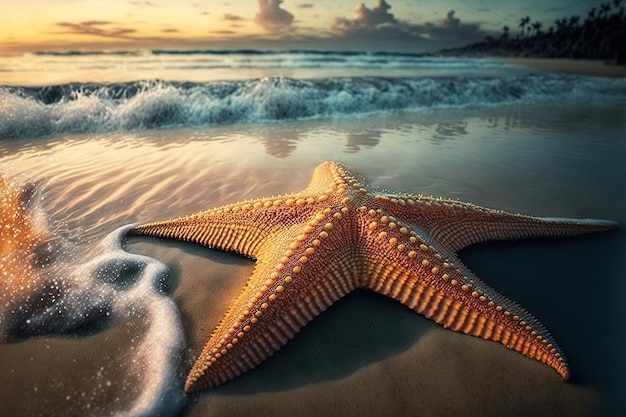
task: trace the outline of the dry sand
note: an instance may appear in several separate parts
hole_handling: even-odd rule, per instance
[[[495,59],[510,64],[526,66],[543,71],[549,72],[595,76],[602,77],[619,78],[626,77],[626,66],[610,65],[601,61],[587,60],[563,59],[541,58],[522,58],[512,57],[508,58],[496,57]]]

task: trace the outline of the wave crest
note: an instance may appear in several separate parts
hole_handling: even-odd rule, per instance
[[[70,84],[41,87],[0,87],[0,139],[34,137],[72,133],[122,131],[166,127],[203,126],[344,116],[357,116],[370,113],[450,107],[487,106],[506,104],[603,99],[623,96],[626,92],[626,80],[607,79],[549,74],[533,74],[528,76],[483,78],[477,77],[371,78],[333,78],[314,80],[299,80],[280,77],[238,81],[226,81],[203,83],[183,83],[156,81],[147,81],[112,84]]]

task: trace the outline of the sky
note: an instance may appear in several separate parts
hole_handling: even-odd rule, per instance
[[[513,34],[517,33],[520,19],[527,15],[547,28],[557,19],[577,14],[583,18],[591,7],[598,7],[602,2],[595,0],[369,0],[363,2],[351,0],[70,0],[0,0],[0,54],[12,54],[40,50],[131,50],[147,48],[180,49],[314,49],[429,52],[447,47],[460,46],[479,41],[488,35],[499,36],[504,25],[509,25]]]

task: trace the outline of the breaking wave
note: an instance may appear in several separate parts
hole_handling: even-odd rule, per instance
[[[303,80],[281,77],[199,83],[184,82],[142,81],[112,84],[78,83],[38,87],[0,87],[0,139],[35,137],[73,133],[123,131],[167,127],[206,126],[242,123],[258,123],[343,116],[357,116],[372,113],[422,110],[436,108],[574,101],[589,101],[623,97],[626,93],[626,80],[547,74],[531,74],[526,76],[502,77],[425,77],[419,78],[351,77]]]

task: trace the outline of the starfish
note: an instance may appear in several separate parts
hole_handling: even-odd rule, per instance
[[[380,191],[367,186],[362,178],[336,162],[325,162],[318,166],[308,187],[299,193],[235,203],[180,218],[135,226],[133,234],[177,239],[242,254],[256,260],[254,272],[211,336],[190,372],[185,385],[185,392],[195,392],[220,385],[254,368],[289,341],[306,324],[340,298],[358,288],[366,288],[395,299],[446,328],[501,343],[508,348],[549,365],[565,380],[569,377],[568,365],[561,350],[543,325],[527,311],[504,297],[477,278],[459,260],[456,252],[469,245],[490,240],[542,237],[565,237],[608,230],[618,226],[615,222],[591,219],[540,218],[486,208],[454,200]]]

